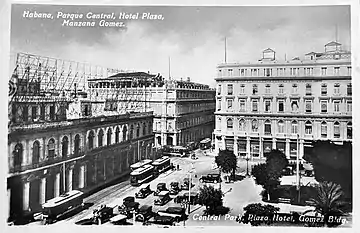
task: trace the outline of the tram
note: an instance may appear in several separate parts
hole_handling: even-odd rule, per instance
[[[136,170],[144,166],[152,163],[152,160],[148,159],[144,159],[146,160],[142,160],[134,164],[133,164],[130,166],[131,170],[132,171]]]
[[[154,170],[155,174],[159,174],[164,172],[172,168],[172,164],[170,162],[170,158],[168,156],[164,156],[156,160],[152,163],[152,166],[154,166]]]
[[[138,186],[150,180],[154,177],[154,166],[147,164],[135,170],[130,173],[130,184],[133,186]]]
[[[83,206],[83,192],[77,190],[73,190],[54,198],[49,200],[42,205],[42,216],[45,221],[45,223],[51,223],[55,221],[78,208]]]

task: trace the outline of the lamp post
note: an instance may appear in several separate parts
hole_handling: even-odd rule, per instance
[[[298,201],[300,204],[300,179],[299,162],[299,134],[297,134],[297,148],[296,165],[296,186],[298,193]]]
[[[191,163],[191,168],[188,173],[189,173],[189,188],[188,193],[189,191],[188,202],[188,213],[190,216],[190,212],[191,198],[191,194],[192,178],[192,173],[194,169],[194,165],[195,164]]]

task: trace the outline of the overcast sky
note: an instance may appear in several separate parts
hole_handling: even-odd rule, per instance
[[[301,59],[304,54],[313,51],[323,51],[325,44],[335,39],[336,29],[338,27],[338,40],[346,49],[350,49],[350,7],[346,6],[267,7],[252,7],[246,6],[224,7],[180,7],[176,6],[160,7],[84,6],[13,5],[11,21],[11,53],[22,52],[81,62],[86,62],[96,65],[127,70],[149,71],[153,73],[161,73],[164,77],[168,77],[168,57],[171,57],[171,74],[172,78],[189,77],[194,81],[213,85],[216,72],[216,65],[224,61],[224,38],[227,37],[227,62],[242,62],[257,61],[261,56],[262,49],[270,48],[275,49],[278,59],[284,59],[286,53],[288,60],[298,55]],[[147,12],[164,15],[164,20],[117,20],[125,23],[126,29],[98,27],[73,28],[61,26],[63,20],[59,19],[50,20],[22,18],[24,10],[53,13],[55,17],[58,11],[71,13],[76,12],[85,14],[90,11],[96,13],[114,12],[117,16],[120,12],[137,13]]]

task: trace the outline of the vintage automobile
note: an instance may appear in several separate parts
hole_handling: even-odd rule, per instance
[[[151,217],[155,216],[155,214],[152,209],[152,206],[146,205],[142,205],[144,206],[141,206],[138,212],[136,217],[136,221],[140,221],[143,222],[148,221]]]
[[[127,221],[128,217],[127,216],[122,214],[119,214],[115,216],[110,219],[110,223],[114,224],[115,225],[129,225],[129,223]]]
[[[200,182],[209,183],[219,183],[221,182],[221,178],[220,174],[212,173],[214,174],[208,174],[204,176],[202,176],[199,180]]]
[[[294,174],[294,172],[293,167],[289,166],[285,167],[282,171],[282,175],[287,176],[295,175]]]
[[[157,196],[160,192],[164,191],[168,191],[167,186],[166,188],[166,183],[158,183],[156,191],[154,192],[154,196]]]
[[[101,205],[101,206],[94,210],[93,211],[92,215],[89,217],[76,222],[75,224],[80,225],[100,225],[106,222],[114,216],[114,208],[110,206]]]
[[[119,212],[121,214],[125,215],[129,218],[132,218],[133,217],[133,213],[138,211],[139,207],[140,204],[137,202],[127,202],[127,203],[120,207]]]
[[[135,202],[135,197],[132,196],[128,196],[124,198],[123,201],[123,205],[126,205],[128,203]]]
[[[153,192],[150,188],[150,185],[146,185],[148,186],[141,187],[140,189],[135,195],[136,198],[145,198]]]
[[[173,217],[167,216],[155,216],[148,221],[151,224],[165,225],[174,226],[176,221],[175,220]]]
[[[187,192],[185,193],[181,194],[183,195],[178,195],[178,196],[174,198],[174,202],[177,203],[185,203],[183,202],[188,203],[189,201],[189,193]],[[190,192],[190,204],[193,205],[198,204],[198,200],[199,194],[196,192]]]
[[[181,221],[186,220],[187,216],[185,212],[186,211],[185,208],[179,207],[169,207],[165,210],[161,210],[156,213],[160,216],[169,216],[174,218],[176,222],[180,222]]]
[[[183,184],[181,185],[181,189],[184,190],[189,190],[190,187],[192,187],[195,185],[192,183],[191,182],[191,186],[189,187],[190,183],[189,178],[184,178],[183,180]]]
[[[179,186],[179,182],[171,182],[170,185],[170,190],[169,188],[170,195],[177,195],[181,190]]]
[[[158,194],[158,198],[154,200],[154,204],[157,205],[163,205],[170,201],[171,199],[169,192],[170,191],[162,191]]]

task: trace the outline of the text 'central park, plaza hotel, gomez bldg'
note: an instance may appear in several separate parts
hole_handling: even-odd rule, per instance
[[[284,152],[290,160],[296,159],[298,142],[300,159],[304,154],[304,146],[309,145],[315,140],[329,140],[340,143],[352,140],[352,97],[351,74],[351,53],[341,49],[341,44],[337,42],[331,42],[325,45],[324,52],[311,52],[305,55],[305,59],[301,60],[297,57],[289,61],[278,61],[272,49],[263,50],[263,57],[258,62],[245,64],[231,63],[219,64],[217,68],[216,118],[216,124],[214,133],[216,151],[224,148],[234,151],[235,155],[253,158],[263,158],[263,154],[273,149],[278,149]]]

